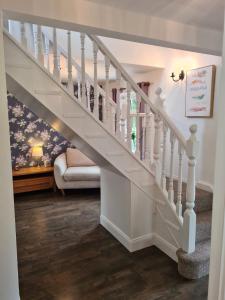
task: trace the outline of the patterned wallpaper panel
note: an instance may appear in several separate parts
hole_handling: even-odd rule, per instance
[[[30,140],[33,139],[43,143],[43,150],[44,156],[42,157],[42,161],[49,160],[52,164],[57,156],[66,150],[67,147],[71,147],[71,144],[48,124],[32,112],[23,104],[18,101],[12,94],[8,94],[8,112],[9,116],[10,138],[11,148],[12,166],[14,167],[16,163],[21,166],[26,167],[35,165],[35,161],[31,158],[31,147]]]

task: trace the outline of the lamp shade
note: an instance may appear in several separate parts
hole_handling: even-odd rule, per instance
[[[32,157],[39,157],[43,156],[43,150],[42,146],[33,146],[32,149]]]

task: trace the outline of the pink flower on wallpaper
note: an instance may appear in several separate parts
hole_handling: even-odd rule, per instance
[[[26,126],[25,132],[30,133],[34,132],[34,131],[37,127],[37,126],[34,122],[30,122],[29,124],[28,122],[27,128]]]
[[[14,135],[14,137],[16,141],[17,142],[21,142],[25,141],[25,137],[23,133],[21,132],[23,131],[17,131]]]
[[[50,139],[50,135],[48,131],[46,130],[45,130],[41,132],[40,135],[41,139],[44,141],[46,141]]]
[[[59,153],[62,149],[59,145],[55,145],[55,147],[53,149],[51,154],[53,154],[54,155]]]
[[[24,114],[24,112],[21,106],[20,105],[16,105],[16,106],[12,108],[12,112],[15,117],[22,117]]]
[[[25,166],[27,162],[24,156],[22,155],[18,156],[16,159],[16,163],[20,165],[21,166]]]

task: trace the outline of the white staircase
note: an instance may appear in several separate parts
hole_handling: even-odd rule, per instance
[[[176,250],[181,248],[188,253],[194,252],[195,248],[196,217],[193,209],[195,202],[195,163],[198,145],[196,138],[197,127],[193,125],[190,129],[191,135],[187,142],[163,109],[162,90],[158,89],[156,93],[156,104],[152,103],[98,37],[80,33],[81,59],[80,66],[72,56],[71,45],[73,45],[71,38],[71,32],[67,31],[68,50],[63,49],[58,45],[56,28],[52,28],[52,36],[47,35],[40,26],[36,26],[36,31],[34,35],[30,36],[26,34],[24,23],[21,23],[19,39],[14,37],[5,30],[4,37],[7,79],[7,89],[38,115],[47,121],[51,126],[62,134],[99,165],[102,169],[102,195],[107,198],[106,193],[111,193],[109,198],[113,201],[114,192],[120,199],[117,204],[122,206],[123,196],[129,202],[127,206],[130,210],[130,215],[127,221],[128,229],[113,222],[113,218],[107,222],[107,218],[102,214],[102,223],[109,230],[131,251],[142,248],[128,245],[130,240],[137,242],[139,238],[137,227],[139,223],[145,223],[140,218],[148,218],[151,225],[151,230],[144,231],[144,235],[152,240],[145,245],[155,244],[176,261]],[[85,71],[85,44],[87,39],[93,44],[93,79]],[[109,71],[111,66],[116,69],[117,79],[117,103],[112,100],[109,85]],[[184,214],[182,214],[182,176],[184,163],[188,164],[186,204]],[[98,55],[104,56],[105,74],[105,91],[98,85]],[[127,97],[126,112],[120,104],[120,86],[122,79],[126,84]],[[67,78],[66,85],[62,83],[60,76],[60,60],[62,56],[67,65]],[[132,152],[131,121],[135,118],[137,127],[135,139],[136,143],[135,153]],[[137,104],[136,112],[131,111],[131,93],[135,93]],[[178,182],[177,201],[174,201],[174,173]],[[78,97],[74,97],[74,80],[78,84]],[[29,39],[34,39],[35,51],[29,47]],[[102,120],[100,120],[100,110],[99,95],[102,99]],[[94,89],[94,103],[91,103],[90,88]],[[122,183],[120,195],[114,185]],[[145,111],[139,112],[140,102],[144,103]],[[122,188],[127,184],[130,194],[125,196],[126,190]],[[123,208],[119,206],[121,213],[121,220],[126,218],[122,215]],[[107,211],[107,207],[103,205],[102,210]],[[74,71],[78,75],[74,78]],[[143,139],[139,139],[142,132]],[[168,181],[168,190],[165,182]],[[93,112],[90,108],[94,105]],[[118,237],[116,231],[120,232]]]

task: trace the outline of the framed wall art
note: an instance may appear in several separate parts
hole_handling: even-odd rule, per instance
[[[186,82],[186,96],[185,113],[186,117],[203,117],[208,118],[213,116],[214,94],[215,86],[215,82],[216,66],[212,65],[187,71]]]

